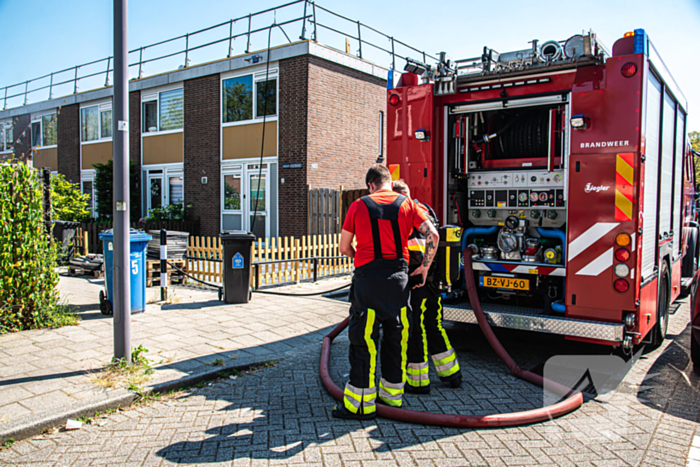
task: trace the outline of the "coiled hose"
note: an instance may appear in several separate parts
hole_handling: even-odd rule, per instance
[[[579,408],[583,402],[582,394],[571,390],[553,381],[547,381],[547,389],[565,399],[553,405],[532,410],[507,414],[475,415],[441,414],[410,410],[381,405],[376,406],[378,415],[391,419],[405,422],[431,425],[455,427],[486,428],[516,426],[545,421],[562,416]],[[471,304],[480,327],[492,348],[515,376],[542,387],[546,379],[519,367],[502,346],[496,337],[484,314],[478,298],[471,262],[472,250],[466,247],[463,252],[465,271],[465,280]],[[343,390],[332,381],[329,371],[330,349],[333,339],[347,327],[350,318],[346,318],[333,330],[323,340],[320,368],[321,379],[325,387],[333,397],[339,401],[343,400]]]

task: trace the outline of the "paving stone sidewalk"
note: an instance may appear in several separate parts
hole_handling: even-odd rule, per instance
[[[368,422],[334,420],[329,414],[334,402],[322,386],[318,374],[320,343],[307,341],[274,367],[185,392],[177,399],[152,403],[106,417],[77,431],[45,435],[21,442],[0,453],[0,464],[21,466],[96,465],[158,466],[162,465],[251,466],[294,465],[355,467],[394,466],[497,466],[544,465],[573,466],[654,466],[696,465],[689,458],[700,411],[699,378],[689,369],[689,312],[686,300],[671,317],[667,342],[660,348],[641,357],[612,390],[587,398],[582,408],[564,417],[543,423],[504,429],[458,429],[407,424],[384,419]],[[543,406],[542,390],[509,375],[475,327],[454,325],[447,330],[457,351],[466,382],[461,389],[443,389],[431,368],[432,392],[427,396],[406,395],[408,408],[449,413],[494,413]],[[499,338],[523,368],[537,368],[554,355],[608,355],[607,349],[535,334],[498,331]],[[347,334],[342,332],[332,347],[331,375],[339,386],[347,379]]]
[[[327,327],[336,324],[347,315],[347,304],[318,297],[284,297],[256,294],[248,305],[224,305],[218,301],[216,290],[174,286],[171,290],[172,304],[148,304],[145,313],[132,315],[132,347],[144,346],[149,351],[145,356],[156,365],[153,377],[147,386],[182,380],[215,369],[207,365],[218,359],[223,360],[226,366],[240,366],[284,357],[292,350],[307,343],[319,344]],[[20,438],[38,426],[42,428],[51,420],[88,408],[99,409],[134,396],[124,388],[102,389],[90,380],[111,361],[113,354],[113,318],[100,315],[98,298],[104,280],[62,276],[59,285],[61,298],[80,309],[81,325],[0,335],[0,444],[7,438]],[[329,279],[315,285],[311,284],[283,288],[288,292],[310,292],[335,288],[348,283],[348,279]],[[147,293],[150,301],[159,298],[159,288],[150,288]]]

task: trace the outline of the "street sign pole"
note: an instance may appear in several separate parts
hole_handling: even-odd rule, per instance
[[[114,237],[113,266],[114,357],[130,362],[131,358],[130,268],[129,259],[130,248],[129,229],[129,162],[128,119],[128,31],[127,0],[114,0],[114,86],[113,109],[113,193],[114,197],[113,216]]]

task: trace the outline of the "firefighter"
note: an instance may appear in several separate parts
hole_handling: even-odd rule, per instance
[[[405,384],[410,315],[408,277],[408,236],[415,228],[427,238],[424,261],[412,274],[418,278],[416,287],[423,286],[439,240],[437,232],[425,215],[409,198],[392,191],[391,176],[386,166],[376,164],[367,171],[366,182],[370,194],[356,201],[350,206],[341,232],[340,253],[355,259],[355,269],[350,292],[350,319],[348,331],[349,339],[350,378],[345,387],[343,403],[336,406],[332,411],[333,417],[349,419],[371,419],[376,417],[376,401],[400,408]],[[376,384],[378,338],[380,326],[383,330],[381,349],[381,377],[378,390]],[[356,250],[352,245],[354,237],[358,240]]]
[[[413,311],[408,351],[407,382],[406,391],[410,393],[428,394],[430,390],[428,355],[431,356],[439,377],[446,385],[455,388],[460,387],[462,378],[455,351],[450,342],[442,323],[442,309],[440,292],[431,279],[435,270],[434,266],[429,272],[425,286],[411,291],[410,305]],[[408,245],[410,255],[409,264],[409,273],[422,264],[426,239],[419,231],[414,229],[409,238]],[[433,209],[425,203],[413,199],[417,206],[423,210],[430,221],[438,227],[439,221]],[[393,190],[410,198],[410,190],[404,181],[398,180],[393,183]]]

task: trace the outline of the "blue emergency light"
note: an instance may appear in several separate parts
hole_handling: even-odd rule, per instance
[[[648,55],[648,39],[644,29],[634,29],[634,45],[633,54],[642,53],[645,55]]]

